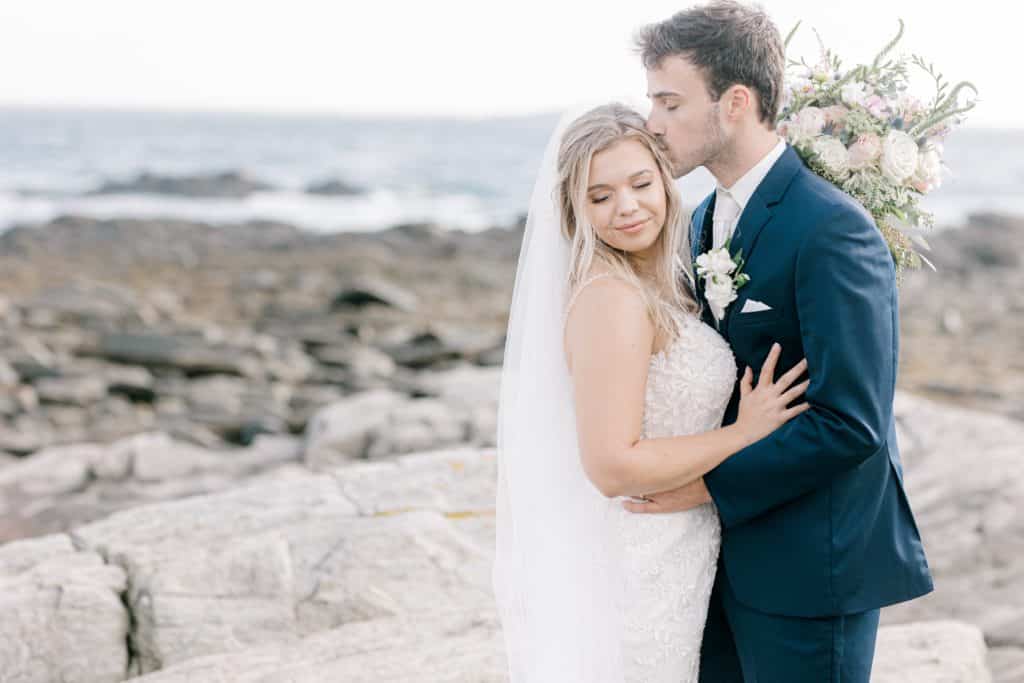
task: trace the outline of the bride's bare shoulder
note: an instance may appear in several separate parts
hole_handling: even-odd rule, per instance
[[[573,292],[566,314],[565,337],[565,351],[570,364],[572,354],[582,346],[611,345],[625,349],[634,347],[648,354],[654,333],[654,326],[648,314],[646,303],[637,285],[606,266],[596,266],[590,270]]]

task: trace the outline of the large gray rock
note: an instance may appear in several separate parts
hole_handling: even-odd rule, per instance
[[[234,654],[202,657],[138,679],[138,683],[189,683],[196,681],[227,683],[325,683],[329,681],[344,681],[348,683],[422,683],[501,683],[508,680],[497,618],[491,611],[471,612],[424,618],[393,617],[355,622],[313,634],[293,644],[267,646]]]
[[[490,442],[492,430],[489,425],[497,408],[486,404],[471,405],[459,399],[409,398],[396,392],[384,390],[372,390],[352,395],[320,410],[310,421],[306,431],[307,447],[303,460],[313,469],[322,469],[357,459],[374,459],[465,444],[482,445],[475,442],[477,438],[484,443]]]
[[[423,398],[410,400],[398,410],[391,412],[386,422],[376,426],[369,431],[369,445],[366,451],[366,457],[373,459],[399,454],[410,453],[466,443],[468,435],[466,411],[443,401]]]
[[[66,534],[19,541],[0,546],[0,647],[0,681],[24,683],[112,683],[124,680],[128,667],[127,636],[129,629],[129,615],[120,601],[126,586],[126,576],[119,567],[106,564],[97,553],[76,549]]]
[[[405,404],[407,400],[405,396],[389,390],[373,390],[352,395],[319,410],[310,420],[305,433],[306,443],[303,459],[305,463],[315,470],[344,463],[353,459],[365,457],[370,444],[370,435],[373,430],[386,424],[392,412]]]
[[[938,683],[989,683],[992,679],[986,663],[986,645],[981,631],[974,625],[951,621],[935,621],[883,627],[879,631],[871,679],[873,683],[933,682]]]
[[[1002,417],[943,405],[906,394],[899,394],[896,407],[901,433],[900,443],[906,466],[906,483],[937,589],[925,597],[883,609],[883,620],[890,623],[952,618],[980,625],[988,642],[1024,653],[1024,563],[1024,520],[1018,512],[1024,507],[1024,423]],[[995,680],[1004,680],[1002,670],[993,663]]]
[[[337,179],[330,179],[309,184],[306,188],[306,193],[333,196],[352,196],[365,194],[365,190]]]
[[[37,496],[57,494],[65,494],[81,489],[87,485],[93,460],[101,456],[103,448],[96,444],[74,444],[76,445],[54,446],[41,450],[0,471],[0,492],[16,490],[24,495]]]
[[[453,611],[487,604],[488,590],[480,583],[482,554],[437,511],[425,509],[398,515],[360,515],[332,476],[306,474],[303,478],[253,485],[215,496],[198,497],[126,511],[75,531],[76,539],[124,568],[131,579],[127,600],[134,616],[133,650],[138,653],[139,671],[145,672],[215,652],[239,652],[248,647],[292,642],[303,636],[351,622],[401,615],[435,615],[439,605]]]
[[[213,197],[242,198],[257,192],[273,189],[269,184],[249,178],[239,171],[228,171],[220,173],[206,175],[184,176],[163,176],[145,171],[129,181],[121,182],[107,182],[92,193],[96,194],[158,194],[208,198]]]
[[[120,332],[101,335],[93,347],[83,348],[82,352],[119,362],[134,364],[158,369],[167,368],[177,368],[189,373],[203,374],[222,373],[244,376],[257,376],[261,373],[258,363],[250,354],[242,353],[239,349],[221,344],[212,344],[195,336],[174,334],[164,334],[144,332]]]

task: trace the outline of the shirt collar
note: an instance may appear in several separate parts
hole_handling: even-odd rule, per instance
[[[730,188],[724,188],[721,184],[717,184],[717,191],[727,191],[737,203],[741,212],[743,211],[750,198],[776,162],[786,150],[786,141],[780,137],[776,145],[753,167],[745,174]]]

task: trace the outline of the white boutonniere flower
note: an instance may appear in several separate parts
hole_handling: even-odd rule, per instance
[[[696,259],[695,266],[698,277],[703,278],[704,293],[716,321],[721,321],[724,317],[726,308],[737,298],[737,290],[750,281],[749,275],[741,272],[744,262],[741,252],[732,257],[729,252],[729,240],[723,247],[703,253]]]

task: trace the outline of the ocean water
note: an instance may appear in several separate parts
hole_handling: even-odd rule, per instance
[[[380,119],[319,116],[283,116],[225,113],[0,110],[0,232],[12,225],[38,223],[68,213],[100,217],[173,217],[214,222],[239,222],[251,219],[280,220],[318,231],[373,231],[408,222],[433,221],[447,227],[473,231],[511,223],[527,209],[534,175],[558,114],[479,120],[443,119]],[[964,129],[951,135],[945,152],[949,173],[942,187],[925,200],[942,225],[957,226],[972,212],[990,210],[1024,215],[1024,130]],[[236,170],[274,187],[240,199],[192,198],[150,194],[89,195],[106,182],[127,181],[144,172],[170,176],[203,175]],[[304,192],[307,185],[333,178],[364,189],[357,197],[328,197]],[[692,206],[714,185],[710,175],[701,169],[678,182],[687,204]]]

